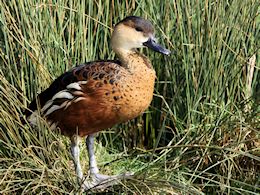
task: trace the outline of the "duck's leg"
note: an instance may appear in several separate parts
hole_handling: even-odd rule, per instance
[[[73,159],[75,170],[76,173],[79,181],[81,181],[83,179],[83,175],[80,163],[80,147],[79,149],[80,139],[77,137],[73,137],[71,140],[71,152]]]
[[[90,175],[94,175],[99,173],[99,168],[98,170],[97,163],[95,158],[94,149],[94,139],[95,139],[93,134],[89,135],[88,135],[86,139],[86,144],[88,152],[89,161],[89,165]]]
[[[123,174],[110,176],[106,175],[99,174],[99,169],[98,169],[95,157],[94,150],[94,134],[90,135],[86,138],[86,143],[88,151],[89,161],[89,166],[91,181],[87,180],[84,182],[84,186],[85,190],[94,189],[103,189],[107,187],[111,186],[117,183],[122,179],[134,175],[129,173]]]

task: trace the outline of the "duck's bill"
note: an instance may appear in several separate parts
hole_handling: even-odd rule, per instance
[[[166,49],[160,45],[161,44],[156,43],[156,41],[150,38],[149,39],[149,40],[143,43],[143,45],[155,51],[163,54],[168,55],[171,53],[170,50]]]

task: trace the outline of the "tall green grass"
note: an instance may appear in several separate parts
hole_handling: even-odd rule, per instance
[[[136,171],[135,178],[109,189],[112,193],[135,194],[173,193],[190,194],[260,194],[260,162],[259,105],[260,101],[259,62],[260,33],[259,2],[255,0],[221,1],[189,1],[173,0],[161,2],[155,0],[125,1],[75,1],[71,0],[57,1],[31,0],[9,1],[0,0],[0,157],[0,194],[14,194],[66,194],[79,192],[79,188],[73,168],[69,151],[68,139],[52,133],[43,120],[36,129],[22,124],[21,120],[22,112],[33,98],[50,84],[56,77],[77,64],[98,59],[111,59],[115,57],[111,50],[109,41],[113,25],[128,15],[142,16],[152,21],[155,26],[158,40],[173,52],[169,58],[143,48],[144,53],[149,56],[157,73],[154,99],[150,108],[144,115],[126,124],[119,125],[110,130],[99,134],[97,148],[98,161],[103,173],[113,174],[129,171]],[[82,162],[86,174],[88,164],[84,146],[82,146]]]

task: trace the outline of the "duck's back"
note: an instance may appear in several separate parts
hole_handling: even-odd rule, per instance
[[[62,134],[70,136],[76,134],[83,136],[111,127],[114,125],[128,120],[134,118],[143,112],[150,104],[152,97],[155,74],[152,68],[145,65],[139,70],[134,71],[130,69],[123,67],[119,61],[98,61],[92,62],[78,66],[58,77],[50,86],[50,87],[37,96],[37,100],[41,109],[41,115],[46,118],[53,128],[60,128]],[[28,120],[32,123],[36,123],[36,117],[37,103],[35,99],[28,108],[34,113],[27,113]]]

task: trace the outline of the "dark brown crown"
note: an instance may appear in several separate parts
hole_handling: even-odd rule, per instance
[[[118,24],[122,24],[123,23],[125,25],[135,29],[136,31],[143,32],[145,34],[152,34],[154,33],[154,29],[152,23],[148,20],[144,19],[140,17],[134,16],[128,16],[118,23]]]

